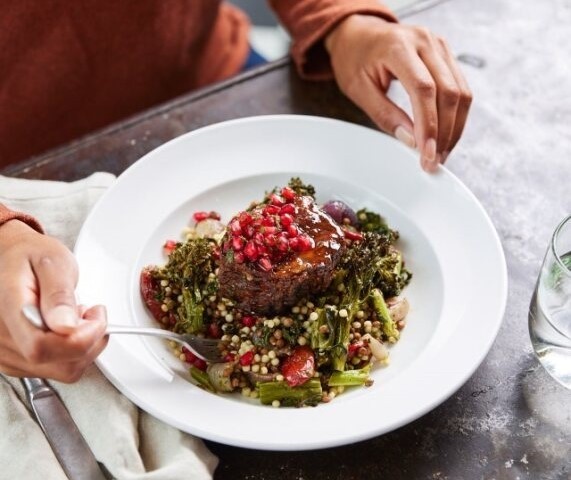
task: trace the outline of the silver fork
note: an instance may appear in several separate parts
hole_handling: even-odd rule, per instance
[[[189,334],[180,334],[158,328],[130,326],[124,325],[115,325],[109,324],[106,330],[106,334],[134,334],[160,337],[166,339],[172,340],[182,345],[198,357],[210,363],[219,363],[224,361],[221,355],[221,351],[218,346],[221,340],[204,338]],[[25,305],[22,309],[23,315],[36,327],[45,330],[49,330],[41,315],[38,307],[34,305]]]

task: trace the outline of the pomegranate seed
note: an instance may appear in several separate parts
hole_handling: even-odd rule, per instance
[[[221,218],[220,214],[218,212],[214,211],[210,211],[208,215],[208,218],[216,220],[220,220]]]
[[[253,241],[248,241],[243,251],[246,257],[251,261],[255,261],[258,257],[258,249],[256,245],[255,245]]]
[[[235,359],[235,355],[231,353],[227,353],[224,357],[223,360],[226,362],[233,362]]]
[[[211,323],[208,327],[208,333],[211,338],[221,338],[222,334],[222,331],[219,325],[215,323]]]
[[[268,253],[268,249],[266,246],[262,244],[257,246],[258,250],[259,257],[260,256],[266,256]]]
[[[298,237],[294,237],[289,239],[288,244],[291,249],[295,251],[298,251],[299,245],[299,239]]]
[[[364,346],[364,343],[360,341],[349,345],[348,349],[348,353],[347,355],[348,359],[351,359],[356,354],[359,349],[360,348]]]
[[[273,234],[277,233],[277,227],[273,226],[265,226],[267,227],[263,227],[263,235],[266,236],[275,235]]]
[[[288,239],[284,236],[278,236],[276,242],[276,248],[281,252],[286,252],[289,250],[289,246]]]
[[[241,323],[245,326],[249,327],[253,327],[255,325],[256,321],[256,317],[249,315],[244,315],[241,319]]]
[[[197,223],[209,218],[209,212],[203,211],[198,211],[193,214],[193,218]]]
[[[241,227],[243,228],[247,225],[248,225],[253,221],[253,217],[247,212],[241,212],[239,215],[238,220]]]
[[[301,235],[298,237],[299,241],[299,250],[302,252],[310,250],[314,248],[315,244],[314,240],[310,237],[306,235]]]
[[[234,219],[230,224],[230,228],[231,232],[235,235],[239,235],[242,234],[242,228],[240,225],[239,221],[236,219]]]
[[[282,196],[286,201],[291,202],[296,198],[296,193],[289,187],[283,187],[281,191]]]
[[[293,224],[294,220],[293,216],[287,213],[280,216],[280,221],[282,225],[286,228]]]
[[[270,200],[271,204],[279,207],[283,206],[285,204],[284,199],[280,196],[276,194],[271,194],[270,196]]]
[[[212,254],[214,259],[216,260],[220,259],[220,253],[221,255],[220,248],[218,247],[214,247],[213,250]]]
[[[251,365],[253,361],[254,357],[254,354],[251,350],[244,353],[244,354],[240,356],[239,361],[240,365],[244,366]]]
[[[268,205],[263,209],[262,214],[265,216],[271,215],[275,215],[279,213],[280,211],[280,207],[275,205]]]
[[[205,361],[199,358],[196,358],[193,363],[194,366],[199,369],[203,371],[206,371],[207,367],[207,365]]]
[[[275,247],[276,245],[276,236],[274,235],[267,234],[265,237],[264,242],[265,246],[270,247]]]
[[[294,205],[292,204],[287,204],[280,208],[279,214],[281,215],[286,214],[291,214],[291,215],[295,214],[295,212],[296,210]]]
[[[164,245],[163,247],[166,254],[169,255],[170,255],[177,245],[177,242],[173,240],[167,240]]]
[[[287,231],[290,237],[297,237],[299,233],[299,232],[298,228],[294,225],[293,224],[288,226]]]
[[[243,237],[236,236],[232,238],[232,248],[233,248],[235,252],[242,250],[243,246],[244,248],[245,241],[243,238]]]
[[[344,234],[344,237],[349,240],[354,241],[360,241],[363,239],[363,235],[360,232],[352,230],[346,229],[342,229]]]
[[[244,232],[243,233],[246,238],[252,238],[253,234],[254,236],[255,231],[252,225],[248,225],[244,228]]]
[[[262,219],[261,224],[263,226],[273,226],[275,225],[275,221],[273,217],[271,216],[267,216]]]
[[[253,236],[253,241],[254,241],[256,245],[263,245],[264,243],[264,237],[263,233],[259,232],[256,232]]]
[[[234,252],[234,261],[239,264],[240,264],[244,263],[245,259],[245,257],[244,253],[240,251],[241,252]]]
[[[188,363],[192,363],[197,359],[196,355],[195,355],[185,347],[183,345],[182,350],[182,351],[185,356],[185,361]]]
[[[270,271],[272,267],[272,264],[270,260],[266,257],[263,258],[262,258],[258,261],[258,265],[265,271]]]

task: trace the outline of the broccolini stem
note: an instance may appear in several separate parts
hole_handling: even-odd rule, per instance
[[[211,392],[215,393],[216,391],[211,382],[207,373],[201,370],[194,366],[191,366],[190,371],[191,376],[198,384],[198,385]]]
[[[187,288],[183,288],[182,292],[183,300],[182,307],[179,311],[180,320],[178,326],[185,333],[197,333],[201,331],[203,327],[203,323],[204,305],[201,303],[200,292],[198,297],[192,295],[191,291]]]
[[[333,372],[329,380],[328,385],[331,386],[359,386],[364,385],[372,381],[369,379],[370,369],[370,365],[357,370],[337,371]]]
[[[394,341],[398,340],[400,333],[395,322],[393,321],[381,291],[375,288],[371,293],[373,301],[373,306],[378,318],[381,323],[381,328],[384,334],[388,337],[389,341],[393,340]]]
[[[295,387],[291,387],[284,381],[276,382],[278,381],[258,383],[260,398],[261,403],[266,405],[271,404],[275,400],[279,400],[283,406],[291,406],[315,405],[321,401],[322,395],[322,387],[319,379],[315,378],[309,380],[302,385]]]
[[[351,324],[353,319],[361,304],[357,301],[353,301],[349,304],[346,304],[345,308],[340,309],[337,313],[336,318],[336,326],[335,347],[332,353],[332,366],[335,371],[343,371],[345,370],[350,339]]]
[[[326,305],[324,308],[317,308],[316,311],[318,317],[313,326],[311,336],[311,345],[312,349],[322,351],[330,349],[335,343],[335,331],[334,324],[336,312],[331,306]]]

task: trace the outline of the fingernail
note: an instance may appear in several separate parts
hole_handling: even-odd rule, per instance
[[[394,134],[397,139],[407,146],[411,148],[415,148],[416,144],[414,136],[409,130],[402,126],[398,126],[395,130]]]
[[[78,316],[71,307],[64,305],[59,305],[52,309],[48,314],[51,320],[50,324],[65,327],[75,327],[78,322]]]
[[[437,163],[436,140],[431,138],[425,142],[424,148],[422,152],[423,162],[426,168],[433,171]]]

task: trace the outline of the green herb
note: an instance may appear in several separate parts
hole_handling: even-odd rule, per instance
[[[283,328],[282,330],[283,338],[291,345],[296,345],[299,337],[301,333],[301,325],[299,325],[299,322],[294,321],[291,327]]]
[[[303,183],[299,177],[294,177],[289,180],[288,186],[297,194],[301,196],[309,196],[315,199],[315,193],[316,193],[315,189],[312,185]]]

